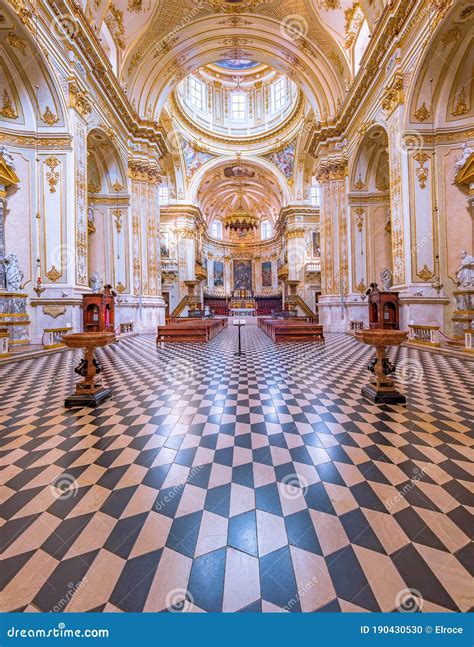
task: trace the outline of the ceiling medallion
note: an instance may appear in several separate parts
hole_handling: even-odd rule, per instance
[[[206,0],[216,11],[222,12],[233,13],[238,13],[255,8],[257,5],[269,3],[274,0]]]

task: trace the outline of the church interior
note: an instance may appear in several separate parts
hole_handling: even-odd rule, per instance
[[[474,2],[465,0],[4,0],[0,7],[0,541],[2,552],[0,612],[49,612],[467,612],[474,607],[472,583],[474,285],[473,226],[474,206]]]

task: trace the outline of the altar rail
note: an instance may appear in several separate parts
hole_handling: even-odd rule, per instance
[[[440,345],[439,336],[440,326],[425,325],[409,324],[409,342],[419,344],[435,347],[439,347]]]
[[[47,350],[64,347],[65,345],[62,339],[62,336],[67,334],[72,331],[72,327],[59,327],[57,328],[49,328],[43,329],[42,344],[44,350]]]

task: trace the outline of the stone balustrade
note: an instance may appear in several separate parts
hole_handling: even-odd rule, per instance
[[[409,342],[436,347],[440,347],[439,334],[440,327],[438,326],[428,325],[408,324],[409,332]]]

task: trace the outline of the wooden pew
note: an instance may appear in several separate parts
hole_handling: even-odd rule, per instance
[[[157,330],[157,344],[161,342],[206,342],[211,340],[225,328],[228,324],[227,319],[203,319],[184,318],[173,323],[168,323],[164,326],[159,326]]]
[[[276,343],[283,341],[315,341],[324,342],[323,326],[321,325],[297,319],[290,319],[286,320],[276,319],[261,319],[258,324],[264,332]]]

